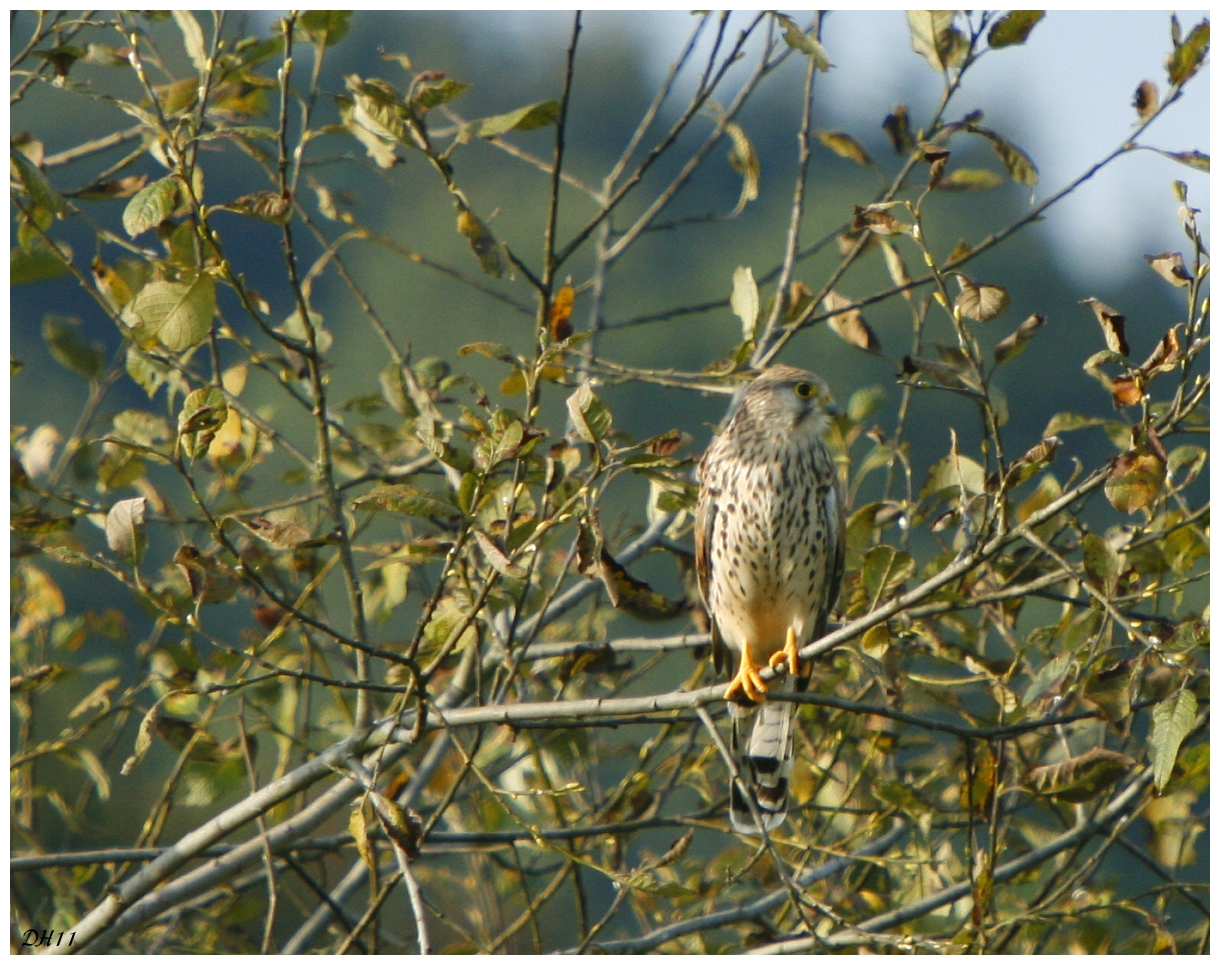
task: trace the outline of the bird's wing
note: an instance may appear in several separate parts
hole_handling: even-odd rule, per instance
[[[717,493],[705,484],[697,506],[694,526],[695,562],[698,585],[707,609],[710,628],[714,669],[720,674],[728,664],[726,648],[721,637],[715,615],[710,608],[711,550],[715,521],[717,513],[714,497]]]
[[[828,530],[828,545],[830,549],[830,555],[823,587],[823,598],[815,623],[815,640],[825,634],[826,622],[838,598],[844,569],[846,526],[845,513],[841,496],[836,485],[832,484],[825,498],[824,508]]]

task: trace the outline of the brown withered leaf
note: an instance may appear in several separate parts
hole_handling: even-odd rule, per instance
[[[886,267],[891,279],[896,286],[905,287],[910,285],[911,280],[901,255],[893,245],[883,240],[879,240],[878,243],[883,251]],[[909,299],[910,295],[909,291],[904,291],[903,295]]]
[[[821,143],[837,155],[850,160],[862,166],[873,166],[873,161],[864,147],[854,138],[842,131],[817,131],[816,136]]]
[[[1145,121],[1155,113],[1159,103],[1159,92],[1156,84],[1147,80],[1140,83],[1135,92],[1133,104],[1140,119]]]
[[[676,429],[671,429],[665,433],[648,440],[644,445],[649,454],[662,457],[669,456],[691,440],[690,436]]]
[[[219,207],[224,210],[246,215],[277,224],[284,225],[291,219],[292,209],[292,200],[290,195],[272,191],[264,191],[245,195],[228,204]]]
[[[826,311],[835,313],[828,318],[828,325],[843,340],[856,347],[875,354],[881,354],[882,350],[880,342],[876,335],[867,324],[858,308],[843,309],[853,304],[852,300],[832,290],[823,299],[823,306]]]
[[[976,321],[985,322],[996,318],[1006,310],[1010,300],[1007,290],[999,286],[979,284],[959,272],[956,276],[961,292],[955,302],[955,308],[960,310],[961,314]]]
[[[1137,379],[1127,375],[1115,377],[1111,385],[1111,392],[1113,404],[1115,409],[1139,404],[1143,397],[1144,393]]]
[[[192,596],[204,604],[211,604],[225,602],[233,598],[238,588],[238,581],[232,571],[216,560],[203,554],[191,544],[184,544],[176,552],[172,561],[180,566],[188,581]]]
[[[973,252],[972,246],[963,239],[959,239],[958,243],[950,253],[945,263],[946,266],[951,266],[962,261]]]
[[[866,230],[879,235],[894,235],[908,233],[910,229],[910,225],[897,219],[886,210],[871,206],[855,206],[855,211],[852,228],[856,230]]]
[[[916,356],[907,355],[902,358],[902,375],[911,376],[922,374],[930,377],[940,384],[952,388],[959,389],[966,385],[961,373],[954,367],[948,364]]]
[[[1157,255],[1145,255],[1145,259],[1153,270],[1172,285],[1176,287],[1187,287],[1192,279],[1191,273],[1185,268],[1182,253],[1172,252],[1164,252]]]
[[[1043,439],[1010,465],[1006,478],[1007,488],[1012,488],[1019,485],[1053,461],[1062,441],[1058,436],[1052,435]],[[988,479],[988,491],[992,490],[994,476]]]
[[[1029,341],[1034,335],[1046,322],[1046,316],[1039,314],[1033,314],[1020,324],[1016,330],[997,344],[994,350],[994,356],[997,364],[1005,363],[1019,356],[1026,348]]]
[[[281,548],[295,548],[311,539],[311,534],[305,526],[291,518],[270,519],[265,517],[254,517],[240,520],[253,533],[272,545]]]
[[[924,159],[930,164],[928,184],[930,189],[935,189],[940,183],[944,175],[944,171],[950,156],[950,152],[936,145],[921,142],[920,147]]]
[[[1083,694],[1086,699],[1097,705],[1103,717],[1111,723],[1115,723],[1127,717],[1130,712],[1131,686],[1131,673],[1135,664],[1134,660],[1125,660],[1112,667],[1101,671],[1088,678],[1084,685]]]
[[[1112,506],[1122,512],[1133,513],[1151,503],[1160,492],[1165,476],[1165,461],[1153,452],[1130,450],[1114,459],[1104,487],[1106,495]]]
[[[892,112],[883,121],[882,126],[893,147],[896,154],[903,155],[908,154],[915,148],[915,141],[911,134],[907,110],[905,104],[897,104]]]
[[[785,292],[782,306],[783,310],[782,315],[785,323],[794,321],[807,309],[813,299],[813,292],[805,282],[798,279],[791,282]]]
[[[575,295],[575,289],[570,285],[564,285],[556,293],[551,303],[550,310],[550,321],[549,325],[551,337],[556,341],[563,341],[570,337],[573,331],[570,320],[572,314]]]
[[[510,558],[496,543],[492,537],[480,530],[475,530],[474,534],[476,541],[490,565],[502,575],[521,580],[527,577],[526,571],[521,567],[511,562]]]
[[[1180,325],[1176,325],[1167,331],[1148,358],[1140,367],[1140,371],[1146,376],[1150,376],[1170,371],[1174,368],[1181,357],[1181,348],[1178,332]]]
[[[148,182],[148,174],[144,174],[116,179],[95,181],[80,189],[76,196],[82,200],[103,200],[132,197],[142,189]]]
[[[576,564],[578,572],[591,579],[597,579],[602,582],[612,605],[640,619],[647,621],[664,621],[678,616],[687,611],[686,600],[670,600],[653,590],[648,584],[633,577],[605,549],[603,535],[595,515],[589,515],[581,525],[577,542]]]
[[[1092,309],[1101,327],[1108,348],[1125,356],[1129,356],[1129,347],[1125,335],[1125,316],[1094,297],[1090,297],[1080,301]]]
[[[1084,803],[1094,799],[1135,767],[1137,762],[1126,755],[1101,747],[1095,747],[1085,753],[1054,764],[1032,768],[1028,776],[1030,784],[1038,791],[1056,799],[1073,803]]]

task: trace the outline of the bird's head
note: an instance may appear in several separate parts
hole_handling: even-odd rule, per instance
[[[752,420],[778,433],[802,436],[807,435],[821,436],[837,413],[826,383],[820,376],[808,371],[785,365],[779,365],[768,369],[744,390],[738,404],[748,412]]]

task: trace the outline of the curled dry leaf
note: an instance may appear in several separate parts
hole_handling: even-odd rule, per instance
[[[1166,472],[1165,460],[1153,452],[1131,450],[1115,458],[1112,464],[1104,487],[1106,495],[1112,506],[1120,511],[1130,514],[1150,504],[1160,492]]]
[[[943,386],[958,389],[969,387],[961,372],[953,366],[946,363],[915,356],[906,355],[902,361],[902,374],[906,376],[927,375]]]
[[[575,290],[572,285],[564,285],[556,293],[551,303],[550,310],[549,328],[552,339],[556,341],[564,341],[572,335],[573,329],[570,321],[573,309]]]
[[[578,572],[591,579],[599,579],[604,585],[612,605],[639,619],[647,621],[665,621],[686,612],[687,604],[684,599],[670,600],[655,591],[646,583],[635,578],[611,556],[604,546],[604,537],[596,517],[591,515],[583,523],[578,534],[576,564]]]
[[[1046,316],[1039,314],[1033,314],[1023,321],[1013,333],[1003,339],[995,346],[994,355],[997,364],[1002,364],[1015,358],[1023,352],[1034,335],[1046,322]]]
[[[1125,335],[1125,316],[1094,297],[1090,297],[1082,300],[1082,304],[1088,305],[1094,313],[1103,331],[1107,346],[1112,351],[1117,352],[1124,356],[1129,356],[1129,347]]]
[[[964,316],[980,322],[990,321],[1004,312],[1009,304],[1009,295],[1005,288],[998,286],[979,284],[959,273],[955,276],[961,290],[954,307]]]
[[[887,115],[882,124],[883,129],[890,141],[896,154],[903,155],[908,154],[915,148],[915,141],[911,134],[909,120],[905,104],[897,104],[891,114]]]
[[[111,550],[124,559],[134,560],[138,556],[141,542],[139,529],[144,525],[148,499],[142,496],[119,501],[113,505],[107,515],[105,525],[107,544]]]
[[[1172,285],[1176,287],[1186,287],[1193,280],[1191,275],[1184,265],[1181,253],[1164,252],[1157,255],[1146,255],[1145,259],[1153,270]]]
[[[1147,376],[1158,374],[1171,371],[1182,356],[1178,330],[1183,326],[1175,325],[1161,339],[1148,358],[1140,367],[1140,371]]]
[[[1083,803],[1092,800],[1134,768],[1138,762],[1126,755],[1101,747],[1096,747],[1084,753],[1057,763],[1033,768],[1029,773],[1029,782],[1040,792],[1063,801],[1075,803]]]
[[[1150,81],[1143,81],[1136,89],[1133,102],[1133,106],[1141,120],[1147,121],[1155,112],[1159,103],[1159,94],[1156,84]]]
[[[1115,409],[1136,405],[1143,399],[1144,393],[1139,380],[1132,376],[1122,375],[1114,379],[1111,385],[1111,392],[1113,404]]]
[[[852,226],[854,230],[866,230],[879,235],[893,235],[909,233],[912,226],[901,221],[882,208],[872,205],[867,206],[855,206],[855,212]]]
[[[474,530],[474,536],[478,544],[489,564],[502,575],[521,580],[527,577],[526,571],[521,567],[513,563],[505,552],[500,548],[492,537],[480,530]]]
[[[832,290],[825,297],[822,304],[826,311],[835,313],[828,318],[828,325],[843,340],[856,347],[875,354],[881,354],[882,350],[880,341],[864,319],[858,308],[847,308],[853,301]]]

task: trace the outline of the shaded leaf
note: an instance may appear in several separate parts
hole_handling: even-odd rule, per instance
[[[1136,89],[1133,101],[1133,105],[1140,119],[1146,121],[1155,113],[1159,103],[1159,94],[1156,84],[1150,81],[1142,81]]]
[[[900,589],[904,582],[916,573],[915,559],[908,553],[883,544],[871,548],[865,555],[861,570],[861,579],[870,609],[875,607]]]
[[[851,308],[845,311],[838,311],[852,304],[851,300],[832,290],[825,297],[822,304],[826,311],[835,313],[828,317],[827,322],[830,328],[845,341],[856,347],[875,354],[882,354],[882,348],[879,339],[866,322],[858,308]]]
[[[143,496],[117,501],[107,514],[105,522],[105,533],[108,547],[119,556],[134,563],[139,562],[145,540],[141,531],[144,524],[148,500]]]
[[[311,540],[311,533],[304,525],[289,517],[271,519],[264,517],[240,518],[240,520],[249,530],[271,545],[280,548],[296,548]]]
[[[1013,10],[994,23],[988,34],[988,43],[991,48],[997,49],[1016,44],[1023,44],[1034,27],[1045,15],[1045,11],[1037,10]]]
[[[1057,435],[1051,435],[1044,438],[1011,464],[1006,475],[1006,484],[1009,489],[1021,484],[1052,462],[1062,442]]]
[[[1149,738],[1149,748],[1154,770],[1154,782],[1158,791],[1163,790],[1168,782],[1182,742],[1193,727],[1197,710],[1197,701],[1194,694],[1188,689],[1182,689],[1173,696],[1163,701],[1154,708],[1152,728]]]
[[[883,239],[878,239],[878,243],[882,250],[887,270],[895,286],[900,287],[905,287],[910,285],[911,280],[901,255],[893,245]],[[909,299],[910,293],[904,291],[903,295]]]
[[[513,563],[505,552],[500,548],[492,537],[480,530],[474,530],[474,536],[485,558],[492,567],[502,575],[520,580],[526,579],[528,574],[525,569]]]
[[[864,147],[854,138],[845,132],[837,131],[817,131],[816,135],[820,142],[837,155],[853,161],[862,166],[873,166],[873,161]]]
[[[938,383],[947,387],[956,389],[967,388],[974,388],[959,369],[946,363],[920,357],[907,355],[902,358],[902,374],[906,376],[925,375],[930,377]]]
[[[15,145],[10,148],[10,165],[17,169],[17,175],[25,189],[31,207],[57,214],[68,212],[68,204],[53,187],[47,177],[33,161]]]
[[[448,78],[444,78],[433,82],[420,85],[412,100],[414,104],[426,111],[434,108],[450,101],[470,90],[470,85]]]
[[[961,273],[955,275],[961,291],[955,302],[955,309],[960,310],[961,314],[976,321],[985,322],[996,318],[1006,310],[1010,299],[1007,290],[999,286],[978,284]]]
[[[356,498],[353,502],[353,508],[386,511],[427,518],[450,518],[461,514],[454,504],[435,493],[403,484],[382,487]]]
[[[71,249],[63,242],[56,242],[56,250],[40,237],[34,237],[28,245],[10,249],[10,285],[27,284],[54,279],[69,273],[69,265],[72,255]]]
[[[140,174],[117,179],[109,179],[94,181],[73,195],[82,200],[106,200],[132,197],[145,187],[148,181],[148,174]]]
[[[1003,339],[995,346],[994,355],[997,364],[1003,364],[1019,356],[1025,349],[1029,341],[1046,322],[1046,316],[1039,314],[1033,314],[1021,323],[1013,333]]]
[[[916,143],[911,133],[906,106],[902,104],[897,104],[892,113],[887,115],[882,124],[883,128],[893,147],[896,154],[903,155],[908,154],[915,148]]]
[[[298,28],[305,36],[308,41],[318,47],[331,46],[343,39],[348,32],[352,10],[311,10],[301,15],[296,22]]]
[[[1084,696],[1098,707],[1105,719],[1114,724],[1124,719],[1129,715],[1131,707],[1131,661],[1122,661],[1115,666],[1097,673],[1086,680],[1083,690]]]
[[[562,105],[557,100],[549,100],[528,105],[507,113],[472,121],[466,125],[463,132],[465,137],[476,137],[489,138],[499,136],[511,130],[530,130],[557,123]]]
[[[231,203],[219,206],[219,209],[245,215],[276,224],[283,225],[291,221],[292,209],[292,198],[277,191],[263,191],[241,196]]]
[[[1083,563],[1087,580],[1091,585],[1109,595],[1114,593],[1121,570],[1121,563],[1119,555],[1107,540],[1089,531],[1082,539]]]
[[[66,368],[87,380],[93,381],[101,375],[105,365],[104,349],[97,343],[86,343],[78,333],[79,320],[56,315],[46,315],[42,323],[43,337],[53,358]]]
[[[1084,753],[1054,764],[1032,768],[1029,773],[1029,782],[1036,790],[1058,800],[1074,803],[1084,803],[1094,799],[1135,768],[1137,762],[1126,755],[1101,747],[1095,747]]]
[[[125,207],[122,219],[124,227],[130,237],[136,237],[166,220],[177,207],[179,198],[178,182],[170,175],[152,183],[143,188],[134,195]]]
[[[1192,279],[1191,275],[1185,267],[1181,253],[1164,252],[1157,255],[1145,255],[1145,259],[1153,270],[1172,285],[1176,287],[1187,287]]]
[[[1107,346],[1111,351],[1119,353],[1124,356],[1129,355],[1129,346],[1125,337],[1125,316],[1093,297],[1082,299],[1082,304],[1088,305],[1092,310],[1101,326]]]
[[[173,562],[178,565],[187,579],[193,598],[202,604],[216,604],[230,601],[237,592],[239,581],[231,570],[214,558],[204,554],[191,544],[184,544],[174,553]]]
[[[669,600],[651,588],[648,584],[633,577],[610,554],[604,547],[604,540],[599,524],[593,515],[583,521],[578,535],[576,565],[578,572],[591,579],[599,579],[605,587],[612,605],[639,619],[650,621],[661,621],[671,619],[688,612],[685,599]]]

